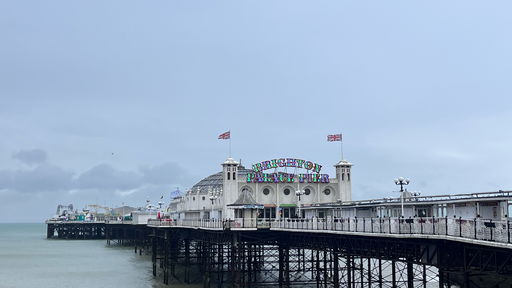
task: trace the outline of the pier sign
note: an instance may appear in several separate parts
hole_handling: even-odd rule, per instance
[[[274,159],[257,163],[252,166],[253,173],[247,173],[247,183],[292,183],[296,181],[300,183],[329,183],[329,174],[320,174],[322,166],[313,162],[300,159],[290,158],[277,158],[279,159]],[[280,168],[294,168],[305,169],[307,173],[296,174],[284,172],[263,173],[263,171],[271,169],[276,170]]]

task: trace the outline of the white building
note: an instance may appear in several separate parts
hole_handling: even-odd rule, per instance
[[[191,219],[207,219],[211,218],[220,219],[225,218],[234,219],[236,212],[238,217],[250,217],[256,215],[261,218],[297,217],[299,206],[309,206],[316,204],[339,202],[344,203],[352,200],[351,183],[351,172],[352,164],[345,160],[340,161],[335,165],[336,177],[332,179],[329,175],[321,173],[322,166],[310,161],[293,158],[281,158],[265,161],[252,165],[252,169],[247,169],[231,158],[222,163],[222,171],[207,177],[197,183],[182,196],[175,198],[171,203],[168,210],[172,218]],[[302,210],[302,217],[307,216]],[[245,215],[243,209],[247,209]]]

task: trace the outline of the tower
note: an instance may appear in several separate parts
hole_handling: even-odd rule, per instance
[[[343,202],[352,201],[351,178],[351,170],[352,164],[346,160],[342,160],[333,166],[336,168],[336,177],[338,180],[339,199]]]
[[[234,219],[234,209],[228,209],[227,205],[232,204],[237,200],[238,196],[237,174],[238,170],[239,163],[232,158],[230,156],[222,165],[223,169],[222,173],[223,177],[223,208],[222,217],[227,218]]]

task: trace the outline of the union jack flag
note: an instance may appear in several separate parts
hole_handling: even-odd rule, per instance
[[[230,139],[230,131],[226,131],[228,132],[223,133],[218,136],[218,139]]]
[[[342,141],[342,134],[333,134],[331,135],[327,135],[327,141],[331,142],[336,141]]]

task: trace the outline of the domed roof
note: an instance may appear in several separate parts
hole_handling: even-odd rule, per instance
[[[223,179],[222,172],[217,172],[219,173],[213,174],[203,179],[194,185],[191,189],[194,193],[198,190],[202,193],[206,193],[208,192],[208,188],[214,189],[215,188],[222,188],[223,184]]]
[[[218,172],[207,177],[201,180],[192,187],[191,190],[192,192],[196,192],[199,190],[200,193],[208,193],[208,189],[221,189],[223,186],[223,177],[222,172]],[[246,169],[245,167],[240,165],[238,168],[237,179],[241,179],[245,178],[248,173],[255,172],[250,169]]]

